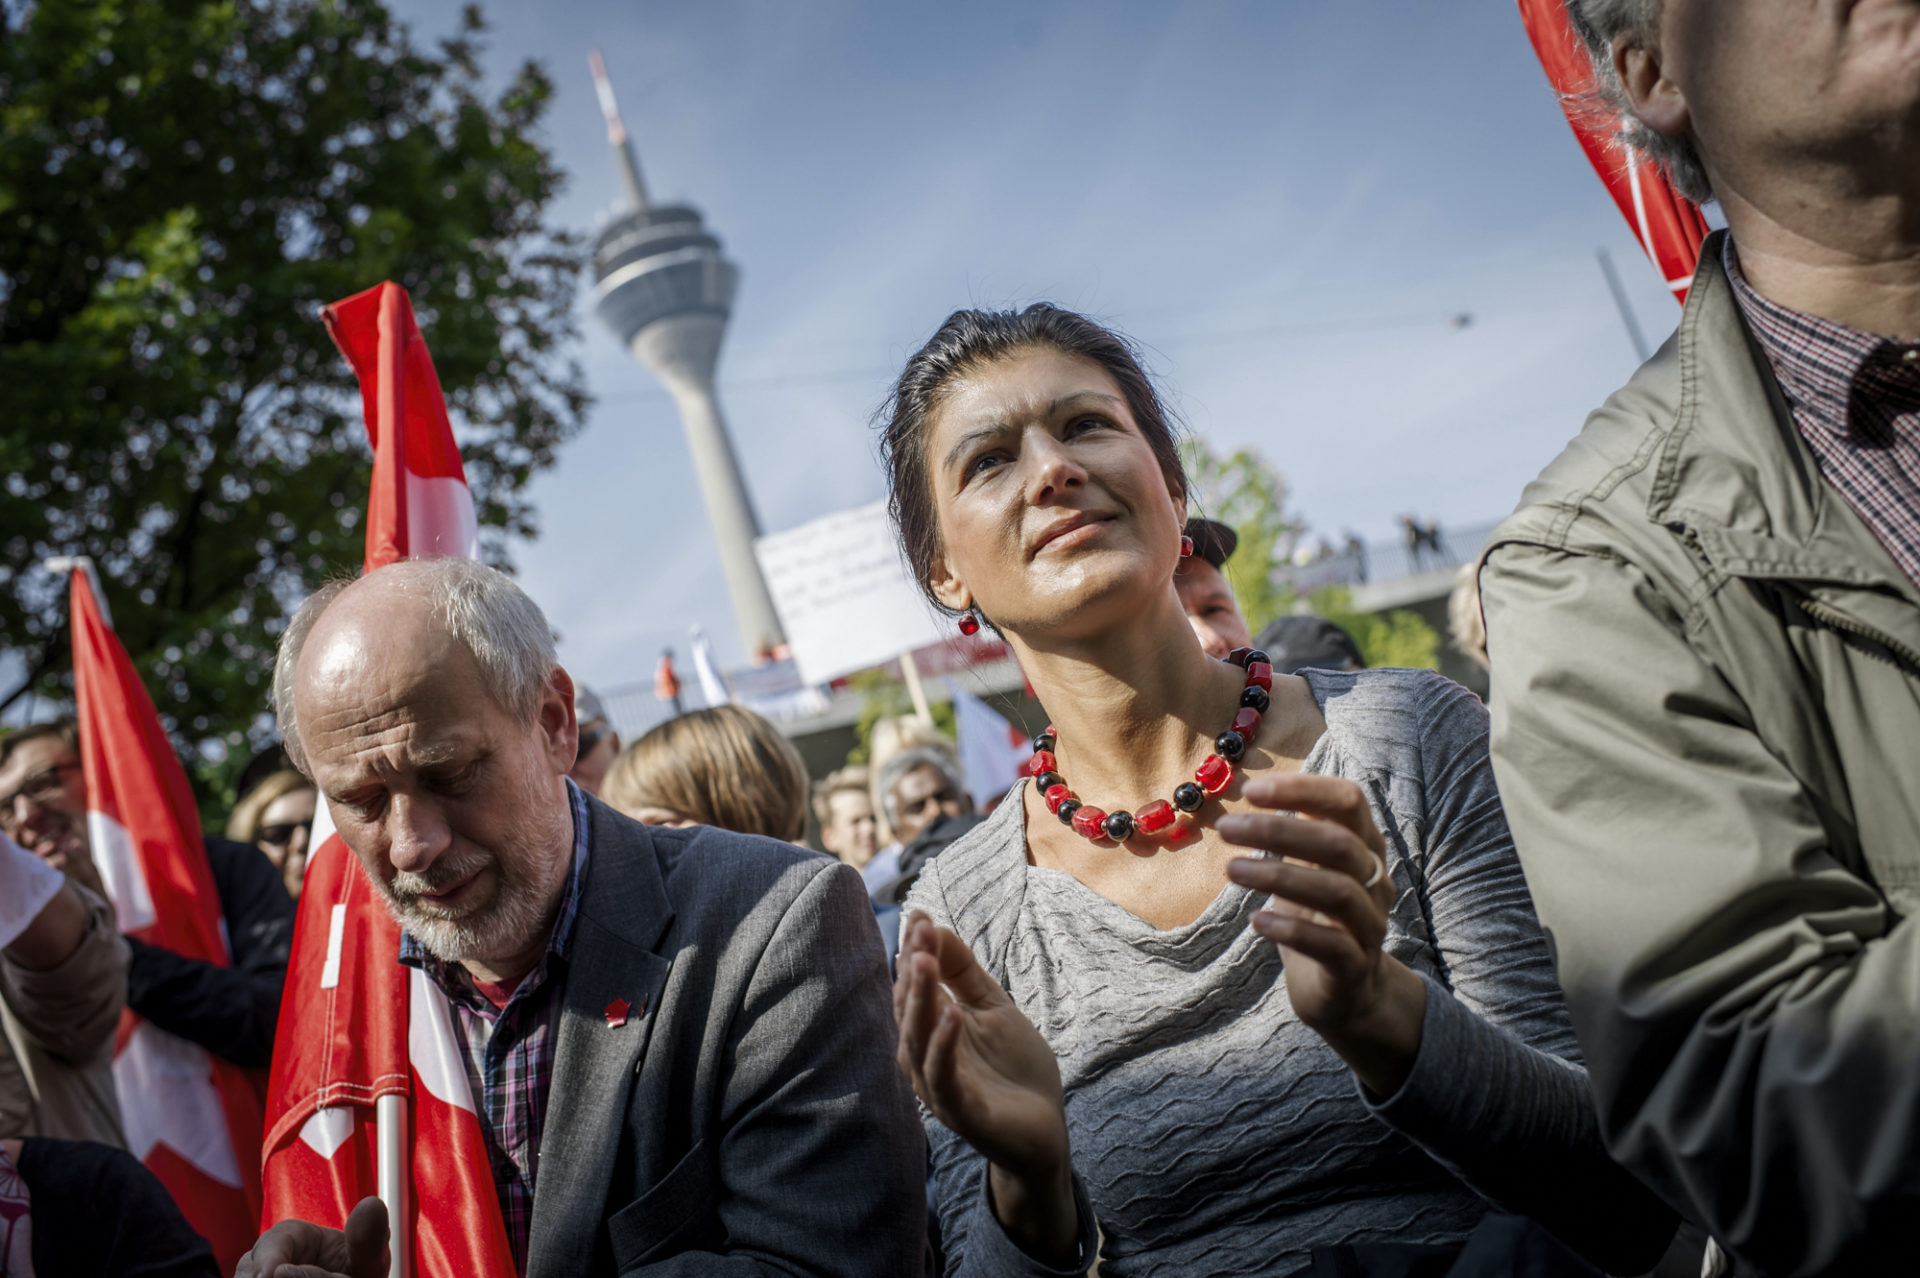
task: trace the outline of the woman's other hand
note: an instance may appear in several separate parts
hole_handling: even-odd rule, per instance
[[[1270,811],[1227,815],[1215,827],[1226,840],[1268,853],[1268,858],[1234,860],[1227,871],[1231,881],[1272,895],[1271,907],[1254,915],[1251,927],[1281,949],[1289,997],[1298,1017],[1327,1041],[1374,1094],[1390,1097],[1404,1081],[1418,1053],[1425,1008],[1426,987],[1416,974],[1381,949],[1396,888],[1386,870],[1385,844],[1360,787],[1342,778],[1297,773],[1251,779],[1243,789],[1246,799]]]
[[[917,911],[909,917],[901,939],[894,993],[894,1011],[899,1030],[898,1061],[924,1105],[943,1123],[988,1160],[993,1209],[1010,1236],[1034,1257],[1059,1265],[1074,1260],[1079,1227],[1072,1192],[1070,1153],[1059,1069],[1051,1047],[957,935]]]

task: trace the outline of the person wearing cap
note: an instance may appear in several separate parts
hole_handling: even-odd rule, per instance
[[[1247,623],[1222,569],[1237,547],[1237,535],[1231,527],[1214,520],[1195,518],[1187,520],[1183,533],[1193,541],[1194,553],[1181,558],[1175,572],[1175,583],[1181,604],[1205,653],[1223,660],[1231,650],[1254,647]]]
[[[621,740],[598,697],[584,685],[579,685],[575,694],[575,712],[579,727],[579,742],[577,758],[568,775],[582,790],[598,796],[608,771],[621,751]]]
[[[1267,652],[1275,672],[1291,674],[1306,668],[1352,671],[1366,669],[1366,664],[1352,636],[1342,627],[1324,617],[1302,614],[1279,617],[1264,628],[1254,646]]]

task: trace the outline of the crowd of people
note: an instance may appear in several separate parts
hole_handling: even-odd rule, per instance
[[[933,608],[1002,636],[1051,721],[1011,792],[970,794],[950,743],[918,720],[886,721],[863,764],[815,780],[773,724],[734,705],[681,714],[627,745],[558,662],[549,625],[519,584],[467,559],[404,560],[309,596],[280,640],[272,693],[285,755],[263,764],[207,856],[234,962],[216,967],[122,936],[105,895],[73,726],[43,723],[0,738],[0,1265],[45,1273],[212,1273],[211,1254],[128,1154],[110,1067],[122,1007],[242,1068],[267,1065],[318,802],[402,931],[399,960],[446,995],[489,1153],[498,1212],[520,1274],[1372,1275],[1895,1274],[1919,1265],[1920,1134],[1915,1131],[1920,800],[1905,745],[1920,745],[1920,22],[1914,5],[1573,0],[1574,22],[1633,141],[1727,219],[1704,249],[1678,332],[1529,488],[1461,586],[1456,625],[1491,668],[1491,706],[1432,671],[1367,669],[1351,637],[1321,618],[1287,616],[1253,637],[1223,573],[1236,539],[1194,507],[1164,403],[1124,337],[1056,306],[955,312],[905,364],[882,418],[881,451],[902,553]],[[239,1274],[385,1273],[385,1208],[370,1198],[338,1222],[269,1221]]]

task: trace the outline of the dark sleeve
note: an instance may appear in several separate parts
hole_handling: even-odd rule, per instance
[[[1389,1098],[1366,1097],[1374,1111],[1491,1201],[1535,1220],[1610,1273],[1638,1273],[1655,1264],[1677,1227],[1677,1215],[1611,1159],[1607,1152],[1570,1021],[1502,810],[1489,759],[1487,712],[1469,691],[1436,676],[1424,690],[1429,700],[1419,719],[1426,815],[1425,844],[1415,855],[1419,891],[1446,974],[1445,984],[1429,979],[1421,1043],[1413,1068],[1397,1092]]]
[[[724,1254],[687,1252],[628,1272],[653,1278],[675,1275],[770,1274],[847,1278],[893,1278],[920,1273],[925,1245],[924,1144],[910,1089],[896,1062],[889,973],[869,900],[856,871],[829,862],[800,890],[768,942],[735,1012],[727,1056],[733,1067],[722,1091],[721,1138],[717,1153],[718,1214],[726,1235]]]
[[[37,1275],[112,1275],[116,1278],[217,1278],[218,1270],[208,1243],[193,1230],[159,1180],[126,1151],[98,1143],[32,1138],[24,1140],[18,1169],[31,1197],[32,1264]]]
[[[295,906],[271,860],[251,845],[210,837],[205,841],[231,948],[232,966],[223,968],[129,938],[132,951],[127,1003],[139,1016],[235,1065],[261,1069],[270,1064],[273,1038],[290,951]]]

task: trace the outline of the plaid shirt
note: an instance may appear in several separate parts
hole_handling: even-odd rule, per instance
[[[400,943],[400,962],[421,969],[445,995],[456,1011],[454,1025],[461,1042],[470,1085],[488,1147],[492,1174],[517,1271],[524,1275],[539,1147],[552,1077],[569,950],[588,853],[588,815],[581,791],[568,779],[574,830],[573,859],[547,948],[541,962],[518,983],[503,1006],[496,1008],[475,986],[463,967],[436,959],[403,931]]]
[[[1726,241],[1724,260],[1740,309],[1769,361],[1787,399],[1796,426],[1809,445],[1824,478],[1841,493],[1909,577],[1920,584],[1920,344],[1906,344],[1783,307],[1757,294],[1743,277],[1731,238]]]

